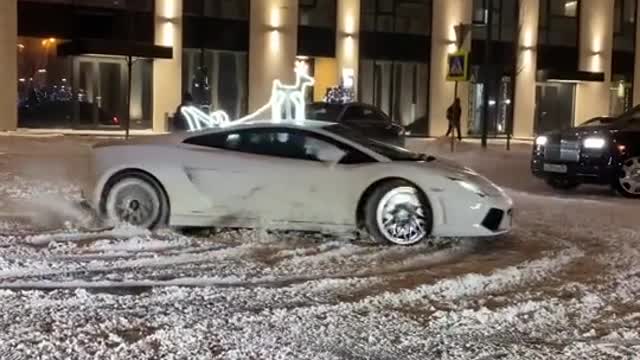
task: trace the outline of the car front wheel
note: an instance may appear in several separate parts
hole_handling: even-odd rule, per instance
[[[614,181],[614,185],[620,194],[626,197],[633,198],[640,198],[640,157],[634,157],[628,159],[622,163],[618,173],[619,173],[618,178]]]
[[[432,212],[427,199],[420,191],[413,186],[403,181],[394,180],[384,183],[374,190],[367,200],[365,210],[365,223],[368,233],[377,241],[384,244],[389,244],[407,246],[418,244],[430,236],[432,228]]]
[[[153,229],[159,227],[167,225],[169,214],[169,205],[167,197],[164,191],[157,182],[150,176],[143,173],[134,172],[119,175],[112,179],[108,184],[102,197],[102,212],[110,221],[125,223],[149,229]]]

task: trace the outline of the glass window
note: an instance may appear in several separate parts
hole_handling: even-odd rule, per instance
[[[252,129],[250,130],[243,130],[221,134],[206,135],[189,139],[185,142],[190,144],[218,148],[233,151],[269,156],[302,160],[317,161],[326,161],[334,154],[345,154],[342,150],[330,143],[301,131],[286,129]]]
[[[241,117],[247,113],[248,95],[247,79],[248,75],[248,53],[204,49],[200,50],[194,49],[185,49],[183,53],[183,72],[182,77],[183,91],[191,94],[196,105],[207,111],[223,110],[233,119]]]
[[[633,98],[632,89],[632,82],[625,80],[623,76],[613,76],[621,79],[620,80],[612,82],[610,88],[610,104],[609,115],[616,116],[621,114],[628,110],[633,106],[632,103]]]
[[[186,15],[201,16],[214,18],[246,20],[249,18],[249,0],[184,0],[183,7],[183,11]]]
[[[487,8],[486,1],[488,0],[473,0],[473,15],[472,20],[474,24],[482,25],[487,23]]]
[[[57,39],[48,39],[24,37],[19,38],[17,55],[18,59],[18,127],[31,127],[46,128],[50,127],[65,128],[70,128],[72,124],[73,109],[72,104],[74,90],[71,85],[72,73],[72,64],[70,59],[56,56],[56,44],[63,40]]]
[[[551,0],[550,3],[550,10],[552,16],[556,16],[575,17],[577,16],[578,4],[578,0]]]
[[[361,4],[362,18],[362,29],[366,31],[389,32],[426,35],[430,34],[431,28],[431,0],[363,0]]]
[[[541,83],[536,86],[536,103],[534,125],[534,133],[539,134],[550,131],[568,129],[574,124],[574,117],[575,89],[576,85],[568,83]],[[579,123],[587,119],[575,119]]]
[[[559,45],[577,47],[578,37],[578,18],[579,0],[540,0],[539,27],[539,40],[540,44]]]
[[[511,98],[513,93],[512,78],[509,76],[504,76],[499,75],[499,78],[491,80],[489,86],[482,82],[471,81],[469,89],[469,107],[471,110],[469,114],[468,133],[473,136],[478,136],[482,135],[483,120],[485,103],[484,100],[484,92],[488,90],[488,112],[487,131],[490,136],[496,136],[508,134],[510,127],[512,112]],[[478,79],[482,77],[478,74],[481,70],[480,66],[473,66],[472,71],[474,74],[473,78]]]
[[[361,101],[375,106],[385,113],[389,115],[393,122],[403,126],[412,135],[426,135],[428,123],[427,118],[427,110],[429,75],[429,63],[398,62],[363,59],[360,66],[359,95]]]
[[[299,25],[328,28],[336,28],[336,22],[337,12],[336,5],[336,0],[300,0],[299,5],[300,9],[299,14]]]
[[[517,30],[517,24],[518,16],[517,12],[518,6],[518,0],[474,0],[473,22],[477,25],[487,25],[489,18],[489,10],[488,12],[489,3],[491,3],[493,10],[491,14],[492,32],[491,36],[494,41],[513,41]],[[477,26],[472,29],[473,39],[486,39],[488,31],[487,26]]]
[[[96,7],[120,9],[127,9],[139,11],[153,11],[153,0],[84,0],[80,1],[76,0],[21,0],[19,1],[44,3],[63,4],[72,4],[77,6],[90,7]]]
[[[95,128],[107,126],[119,128],[125,125],[127,115],[131,116],[131,128],[151,128],[152,108],[152,60],[135,60],[132,67],[132,85],[129,111],[127,111],[128,71],[126,61],[120,58],[80,56],[76,57],[57,57],[55,45],[64,40],[20,37],[18,45],[18,102],[19,127],[34,128]]]
[[[612,82],[610,88],[610,110],[609,114],[613,116],[620,114],[631,108],[633,96],[633,81],[635,70],[634,64],[635,60],[636,4],[636,0],[616,0],[614,8],[614,35],[612,69]]]
[[[372,108],[360,105],[350,105],[345,112],[343,116],[343,120],[348,122],[350,121],[355,122],[366,121],[370,121],[383,123],[387,122],[387,118],[384,115]]]
[[[614,50],[627,51],[634,51],[635,45],[635,28],[636,6],[636,0],[615,0],[614,17]]]
[[[360,64],[358,97],[360,101],[374,106],[387,114],[393,122],[403,126],[408,134],[420,136],[427,135],[428,125],[427,116],[429,75],[428,50],[429,36],[431,32],[432,0],[361,0],[361,29],[364,33]],[[409,34],[413,36],[402,39],[397,34]],[[408,48],[416,50],[403,53]],[[406,46],[397,47],[398,43]]]

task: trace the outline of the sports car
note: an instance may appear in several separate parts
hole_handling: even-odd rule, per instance
[[[471,170],[446,161],[369,139],[340,124],[306,120],[304,124],[288,123],[249,123],[194,132],[186,132],[94,145],[92,164],[94,177],[84,191],[90,202],[101,215],[113,222],[124,222],[145,228],[175,227],[265,228],[279,230],[334,232],[363,231],[382,244],[413,245],[432,237],[482,237],[499,235],[509,231],[512,223],[512,201],[498,186]]]

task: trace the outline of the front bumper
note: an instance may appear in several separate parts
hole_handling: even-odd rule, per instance
[[[601,184],[610,184],[614,178],[616,173],[613,159],[609,157],[603,158],[587,158],[581,157],[578,162],[545,161],[544,156],[538,156],[534,155],[531,162],[531,170],[533,175],[541,178],[560,177],[565,177],[577,180],[582,183]],[[545,164],[556,165],[560,165],[566,168],[566,172],[549,171],[545,169]]]
[[[512,229],[514,213],[512,200],[505,194],[493,196],[480,197],[474,194],[475,198],[470,201],[456,201],[459,199],[448,197],[438,197],[437,201],[432,201],[432,207],[434,207],[434,215],[441,214],[434,219],[434,224],[433,235],[437,237],[491,237],[507,233]]]

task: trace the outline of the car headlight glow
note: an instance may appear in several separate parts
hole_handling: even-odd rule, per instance
[[[596,137],[590,137],[583,140],[583,146],[588,149],[600,149],[604,148],[606,144],[606,140],[602,138]]]
[[[467,190],[476,194],[481,197],[485,197],[487,196],[485,192],[477,185],[468,181],[456,178],[450,178],[451,180],[455,182],[463,188]]]
[[[547,144],[548,140],[549,139],[545,136],[538,136],[536,139],[536,145],[541,146],[545,146]]]

